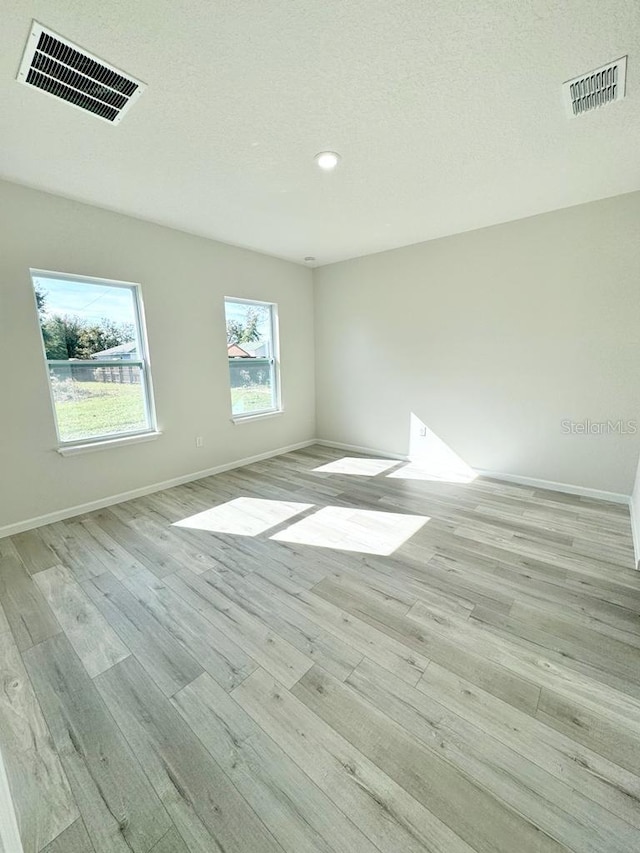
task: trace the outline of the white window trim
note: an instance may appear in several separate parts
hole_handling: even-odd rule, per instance
[[[280,409],[267,410],[256,413],[248,413],[244,415],[236,415],[231,418],[231,421],[235,424],[237,424],[274,417],[284,414],[284,409],[280,408]]]
[[[274,396],[277,405],[273,408],[243,413],[234,413],[230,387],[231,420],[234,424],[276,416],[284,412],[282,397],[280,369],[280,340],[278,307],[277,303],[259,300],[228,296],[224,296],[225,316],[226,325],[226,303],[231,302],[252,305],[259,305],[266,306],[270,309],[271,327],[271,335]]]
[[[38,329],[41,341],[44,366],[57,440],[57,451],[64,456],[104,449],[122,444],[152,440],[162,434],[158,431],[155,401],[151,374],[146,322],[141,286],[139,283],[66,273],[40,269],[30,268],[30,272],[36,319],[38,317],[34,278],[41,277],[56,280],[105,285],[105,286],[126,288],[135,292],[134,307],[140,353],[141,371],[144,377],[144,403],[148,426],[144,431],[133,433],[121,433],[114,435],[107,434],[76,441],[63,441],[60,436],[56,408],[54,399],[44,341],[40,328]]]
[[[84,443],[72,444],[67,443],[59,446],[56,451],[63,456],[73,456],[102,450],[117,447],[152,441],[160,437],[162,432],[155,430],[123,436],[119,435],[111,439],[101,439],[97,441],[89,441]]]

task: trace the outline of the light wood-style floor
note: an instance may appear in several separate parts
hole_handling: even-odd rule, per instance
[[[231,853],[419,853],[552,853],[627,853],[640,849],[640,574],[634,572],[627,508],[483,479],[464,484],[405,477],[402,464],[362,459],[336,463],[345,453],[316,446],[0,541],[0,742],[26,853],[101,853],[105,851]]]

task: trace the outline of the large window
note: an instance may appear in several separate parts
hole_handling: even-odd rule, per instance
[[[230,375],[232,414],[237,418],[280,411],[280,401],[278,365],[277,309],[275,304],[227,298],[225,302],[228,357]]]
[[[32,270],[32,277],[47,366],[58,437],[61,446],[93,443],[100,440],[139,435],[156,430],[152,398],[147,349],[139,285]]]

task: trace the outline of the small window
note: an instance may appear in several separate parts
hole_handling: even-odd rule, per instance
[[[146,340],[139,285],[31,270],[58,436],[61,445],[78,444],[137,435],[156,430]]]
[[[275,304],[227,298],[225,302],[227,343],[233,417],[237,418],[280,411],[280,404],[278,365],[277,308]]]

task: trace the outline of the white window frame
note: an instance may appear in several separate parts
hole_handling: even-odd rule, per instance
[[[278,308],[277,303],[231,296],[224,296],[225,326],[226,332],[226,306],[228,302],[265,307],[269,309],[271,337],[272,355],[270,359],[251,359],[252,362],[262,361],[270,363],[273,394],[275,405],[269,408],[240,413],[234,413],[230,370],[228,373],[230,392],[231,419],[235,423],[276,415],[283,412],[281,392],[280,363],[280,350]]]
[[[55,366],[56,361],[48,360],[43,336],[39,326],[44,365],[58,445],[58,451],[63,455],[71,455],[74,451],[83,452],[137,442],[159,436],[151,374],[145,317],[141,285],[135,282],[129,282],[30,268],[30,272],[34,302],[37,318],[37,303],[35,295],[35,279],[40,277],[54,280],[83,283],[129,289],[133,294],[136,330],[140,351],[138,359],[126,362],[127,366],[139,367],[141,374],[141,381],[147,426],[142,430],[94,435],[83,439],[63,440],[60,434],[56,406],[50,378],[49,363]],[[106,362],[91,360],[93,366],[113,366],[113,361]],[[56,362],[59,365],[68,364],[66,360]]]

